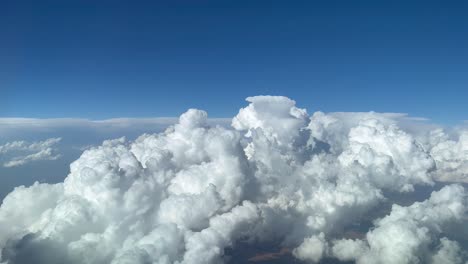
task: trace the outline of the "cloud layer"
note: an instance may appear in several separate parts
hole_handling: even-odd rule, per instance
[[[128,263],[222,263],[227,261],[226,248],[235,248],[238,243],[276,243],[291,250],[294,257],[313,264],[327,258],[360,263],[463,263],[467,260],[466,247],[463,234],[467,234],[467,193],[462,184],[451,184],[433,193],[425,200],[408,206],[394,205],[391,210],[378,216],[372,215],[383,205],[391,203],[391,193],[409,194],[420,186],[433,186],[437,180],[467,182],[467,156],[466,131],[461,130],[450,134],[442,130],[411,133],[411,128],[400,128],[401,115],[369,113],[340,113],[328,114],[317,112],[310,117],[305,109],[298,108],[293,100],[278,96],[247,97],[249,104],[233,118],[231,128],[210,125],[205,111],[190,109],[180,117],[178,123],[159,134],[145,134],[130,143],[123,138],[105,141],[101,146],[88,149],[70,167],[70,173],[62,184],[35,184],[29,187],[18,187],[5,198],[0,209],[0,243],[2,263],[97,263],[123,264]],[[360,231],[358,237],[350,238],[349,233],[357,223],[364,223],[373,218],[373,228]]]
[[[17,141],[9,142],[3,145],[0,145],[0,155],[4,161],[3,166],[6,167],[13,167],[20,166],[33,161],[46,160],[55,160],[59,158],[60,154],[56,153],[58,152],[56,146],[61,140],[61,138],[52,138],[42,141],[35,142]]]

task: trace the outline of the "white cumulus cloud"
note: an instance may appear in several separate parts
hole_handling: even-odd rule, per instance
[[[337,240],[333,248],[335,256],[343,260],[356,260],[357,264],[378,263],[390,264],[397,263],[429,263],[431,259],[433,263],[442,263],[438,259],[445,259],[451,263],[460,263],[463,256],[459,244],[444,237],[440,238],[440,248],[434,255],[432,247],[439,242],[435,239],[445,234],[450,235],[455,225],[459,230],[456,232],[466,233],[466,220],[468,196],[463,187],[459,185],[449,185],[437,192],[433,192],[430,198],[423,202],[419,202],[407,207],[394,205],[390,214],[381,219],[375,220],[375,228],[367,233],[366,242],[358,240]],[[449,261],[451,258],[455,262]]]
[[[458,264],[466,261],[464,234],[467,222],[467,194],[463,184],[447,185],[426,199],[407,206],[398,205],[389,194],[406,195],[422,187],[431,188],[440,180],[453,179],[464,182],[465,139],[450,136],[445,132],[414,133],[406,117],[398,114],[356,113],[315,113],[310,116],[291,99],[279,96],[257,96],[247,98],[248,104],[233,118],[231,127],[216,125],[209,121],[207,112],[190,108],[177,122],[161,133],[142,135],[132,142],[122,138],[104,141],[101,146],[91,147],[70,165],[70,172],[63,182],[55,184],[35,184],[29,187],[18,187],[5,198],[0,208],[0,263],[14,264],[27,263],[76,263],[99,264],[150,263],[173,264],[226,263],[229,259],[228,248],[235,248],[240,244],[274,243],[290,250],[292,257],[315,264],[327,258],[364,263],[441,263],[444,259]],[[374,219],[374,228],[356,231],[356,223],[364,225]],[[391,210],[382,211],[386,204],[393,204]],[[358,234],[349,238],[350,230]]]

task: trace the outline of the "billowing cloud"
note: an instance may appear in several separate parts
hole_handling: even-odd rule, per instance
[[[13,167],[20,166],[33,161],[44,160],[55,160],[59,158],[61,154],[57,154],[57,150],[56,146],[61,140],[61,138],[52,138],[42,141],[35,142],[17,141],[9,142],[3,145],[0,145],[0,153],[2,156],[2,160],[4,160],[3,167]]]
[[[438,168],[434,173],[439,180],[459,182],[468,182],[468,130],[458,130],[454,139],[449,137],[449,135],[441,129],[437,129],[430,132],[428,138],[428,147],[431,155],[434,159]]]
[[[403,116],[395,114],[357,113],[315,113],[310,116],[287,97],[256,96],[247,98],[249,104],[233,118],[231,127],[213,125],[204,111],[191,109],[179,117],[178,122],[161,133],[143,135],[131,142],[123,138],[104,141],[101,146],[88,148],[70,167],[70,173],[63,182],[56,184],[35,184],[29,187],[18,187],[5,198],[0,209],[0,234],[1,262],[9,264],[30,263],[109,263],[113,264],[138,263],[182,264],[221,263],[229,261],[229,251],[242,244],[274,243],[280,246],[284,253],[308,263],[317,263],[324,259],[353,260],[359,263],[444,263],[463,263],[466,259],[464,234],[467,220],[467,192],[462,184],[447,185],[422,201],[405,206],[391,200],[397,194],[407,196],[422,186],[432,188],[448,171],[451,179],[464,180],[463,167],[466,160],[463,137],[435,136],[444,132],[412,133],[411,127],[401,126]],[[385,211],[385,206],[393,203],[391,209]]]
[[[441,238],[442,234],[449,235],[457,228],[457,232],[467,233],[466,220],[468,195],[460,185],[449,185],[437,192],[434,192],[428,200],[405,207],[394,205],[390,214],[381,219],[375,220],[375,228],[367,233],[366,242],[359,240],[337,240],[333,248],[333,252],[340,260],[356,260],[357,264],[376,263],[390,264],[395,263],[444,263],[438,260],[443,259],[449,263],[462,263],[463,255],[457,242],[451,241],[445,237]],[[440,249],[434,254],[433,245],[439,245]],[[436,239],[440,238],[440,242]]]

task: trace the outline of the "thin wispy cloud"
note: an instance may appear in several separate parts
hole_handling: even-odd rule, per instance
[[[43,141],[33,142],[21,141],[17,141],[9,142],[3,145],[0,145],[0,154],[3,161],[3,167],[15,167],[27,164],[34,161],[49,160],[56,160],[61,156],[58,152],[57,145],[61,140],[61,138],[50,138]]]
[[[107,128],[120,127],[142,126],[161,125],[168,125],[175,124],[179,118],[173,117],[138,118],[115,118],[99,120],[96,120],[77,118],[18,118],[10,117],[6,118],[0,118],[0,129],[4,129],[13,128],[17,129],[26,128],[50,128],[73,127]],[[211,123],[216,123],[229,122],[230,118],[210,118],[208,122]]]

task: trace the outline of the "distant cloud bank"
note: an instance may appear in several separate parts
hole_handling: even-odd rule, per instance
[[[41,131],[52,131],[58,129],[68,129],[75,128],[95,130],[108,131],[119,129],[150,127],[165,127],[177,123],[178,119],[170,117],[160,117],[156,118],[118,118],[99,120],[94,120],[78,118],[53,118],[49,119],[27,118],[0,118],[0,135],[5,136],[17,132],[18,130]],[[210,123],[227,123],[231,120],[220,118],[213,118],[208,121]]]
[[[18,187],[5,198],[0,209],[0,262],[9,264],[30,263],[78,263],[99,264],[176,263],[180,264],[223,263],[228,261],[226,248],[235,248],[238,243],[276,243],[287,250],[283,252],[307,263],[319,263],[323,260],[353,261],[359,264],[450,263],[463,264],[467,262],[466,238],[468,234],[468,195],[464,183],[468,182],[468,130],[462,127],[445,129],[426,121],[400,114],[362,113],[308,113],[289,98],[278,96],[247,97],[248,104],[226,125],[226,120],[209,120],[206,111],[190,109],[177,120],[163,120],[171,126],[162,133],[144,134],[132,142],[121,138],[105,141],[99,146],[88,148],[70,167],[70,173],[63,182],[56,184],[35,184],[29,187]],[[37,155],[60,138],[34,143],[7,143],[1,148],[33,148]],[[417,202],[404,205],[396,198],[410,195],[422,187],[432,189],[432,194]],[[100,122],[84,120],[85,126],[112,127],[131,126],[135,120]],[[36,125],[36,121],[0,121],[0,132],[8,126],[18,127]],[[64,121],[50,121],[36,126],[47,129]],[[160,123],[157,118],[140,122],[147,125]],[[438,188],[434,187],[438,181],[449,182]],[[347,233],[360,234],[350,238]],[[22,159],[33,160],[26,155]]]

